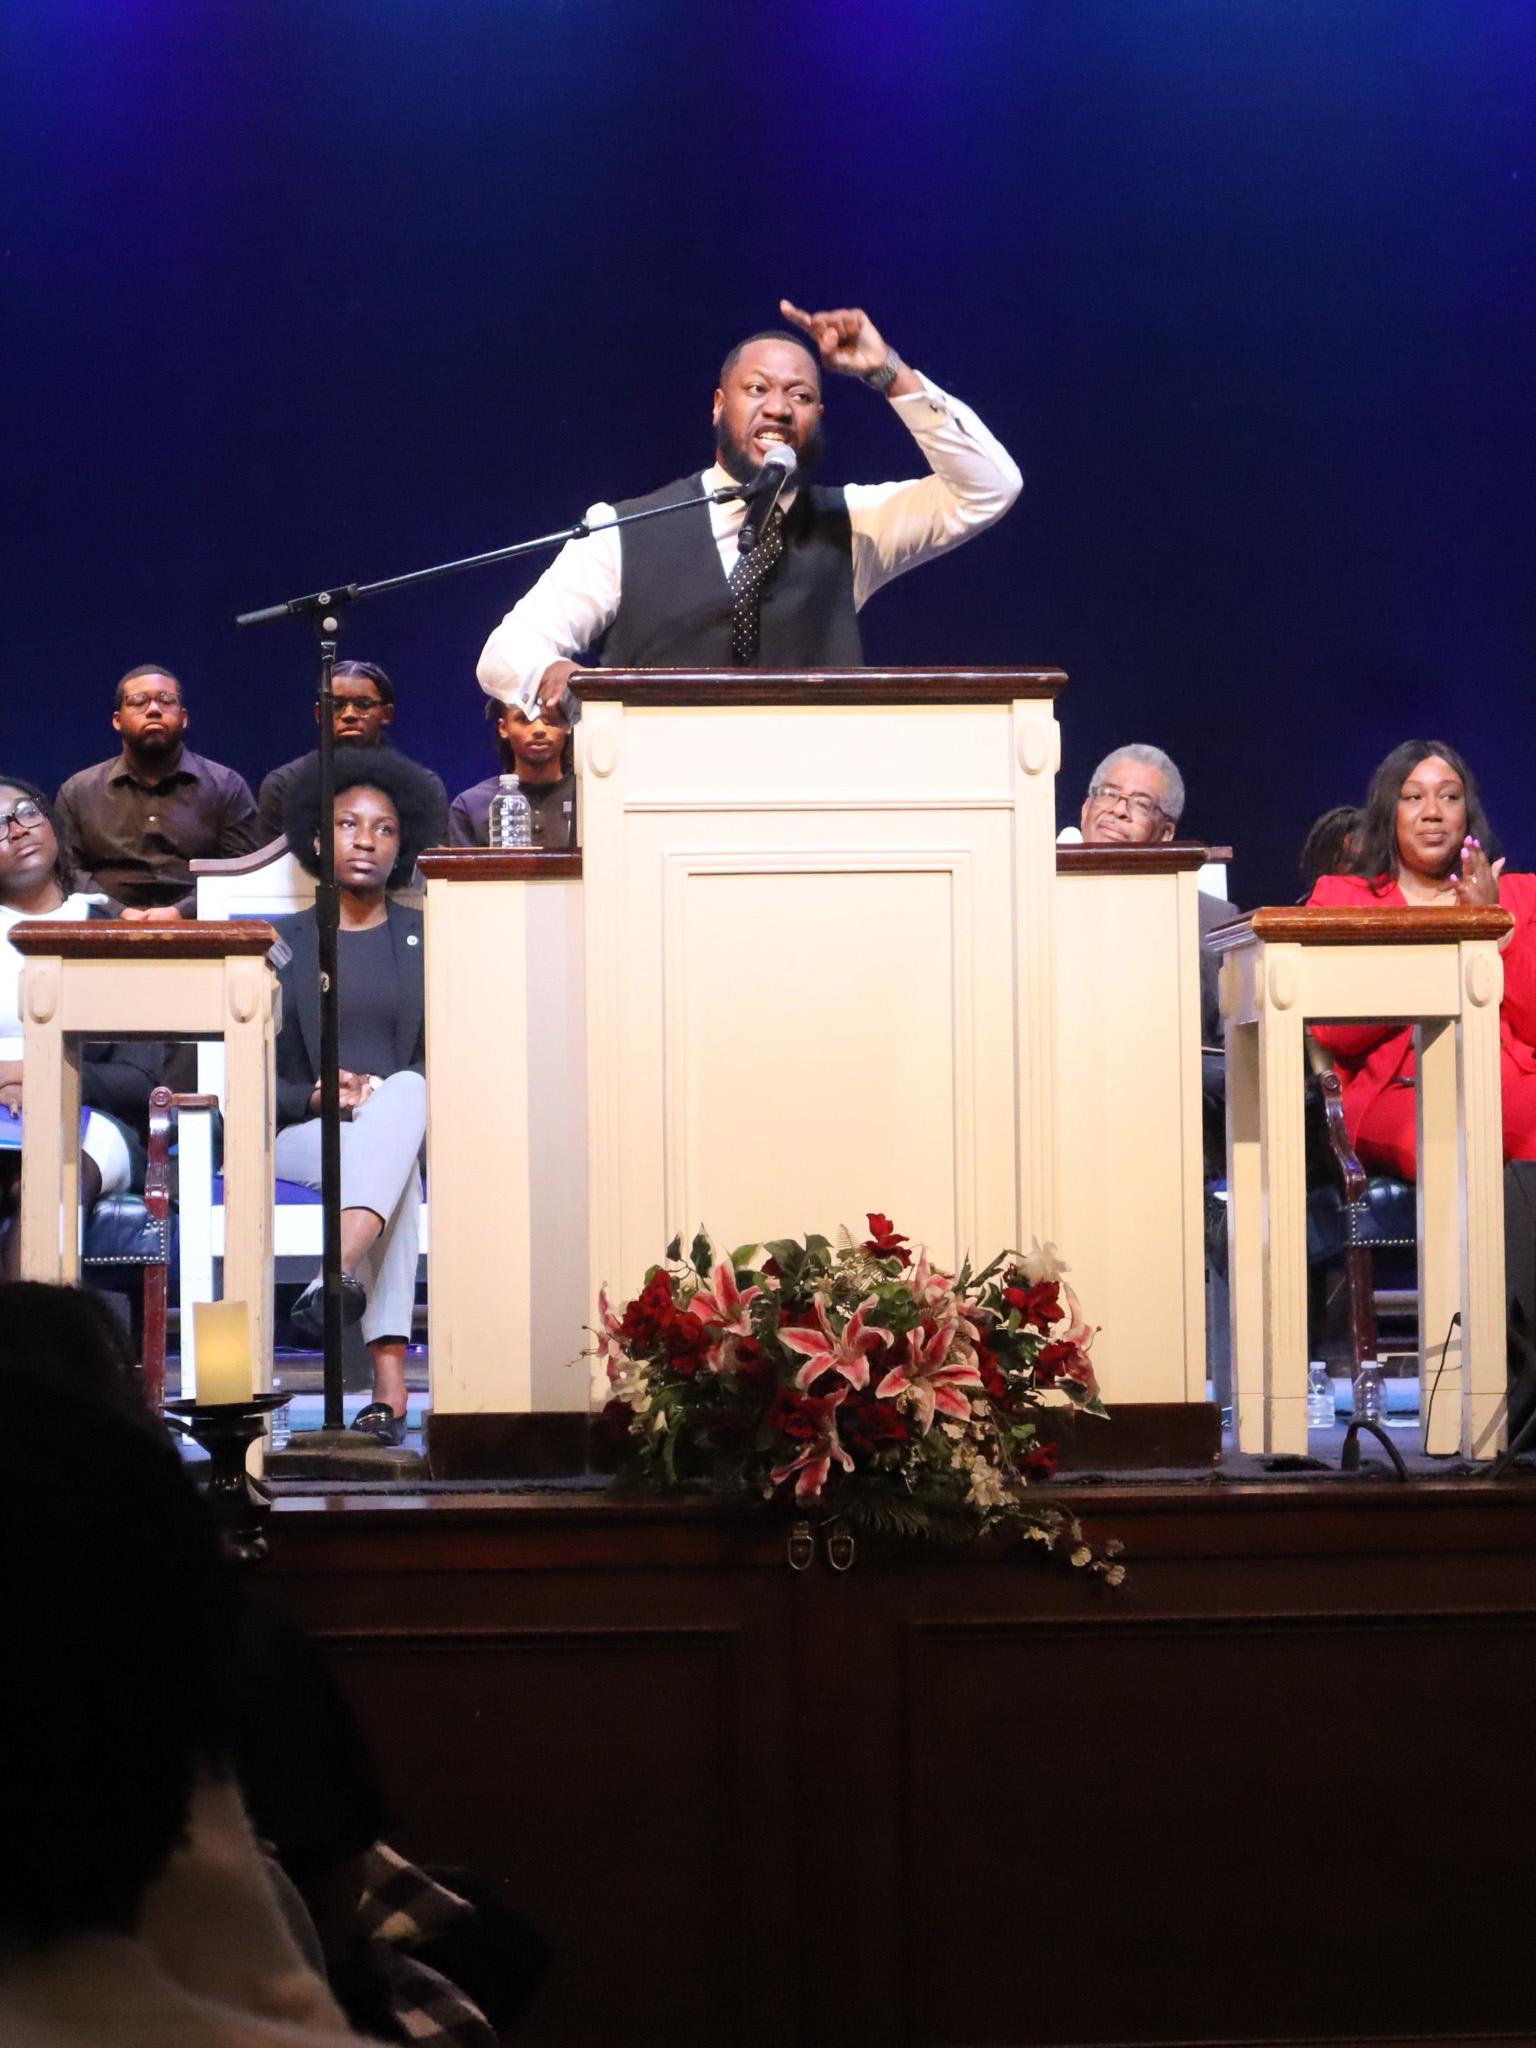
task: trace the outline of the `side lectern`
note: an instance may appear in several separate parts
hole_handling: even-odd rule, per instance
[[[1062,1248],[1090,1319],[1103,1328],[1096,1357],[1111,1410],[1127,1402],[1202,1403],[1207,1379],[1201,1093],[1199,871],[1212,849],[1178,842],[1153,846],[1063,846],[1057,850]]]
[[[262,1389],[269,1384],[272,1352],[272,1219],[275,1037],[280,1019],[280,990],[268,957],[277,937],[271,925],[259,920],[165,925],[40,921],[13,925],[9,938],[24,957],[21,987],[27,1102],[21,1213],[21,1264],[27,1278],[68,1283],[78,1279],[80,1048],[91,1039],[223,1039],[226,1061],[224,1166],[229,1214],[224,1296],[249,1303],[251,1353]]]
[[[866,1211],[883,1210],[942,1264],[1057,1235],[1055,848],[1058,670],[862,670],[831,672],[613,670],[577,673],[585,918],[591,1288],[630,1293],[673,1236],[707,1228],[719,1247],[810,1230],[863,1229]]]
[[[1223,951],[1222,1008],[1227,1024],[1228,1165],[1233,1377],[1239,1447],[1287,1454],[1307,1449],[1307,1352],[1302,1035],[1313,1021],[1397,1022],[1414,1028],[1418,1071],[1417,1114],[1420,1366],[1427,1450],[1490,1459],[1502,1446],[1505,1421],[1505,1341],[1500,1024],[1503,973],[1498,944],[1513,926],[1510,913],[1498,908],[1355,909],[1319,907],[1261,909],[1212,935]]]

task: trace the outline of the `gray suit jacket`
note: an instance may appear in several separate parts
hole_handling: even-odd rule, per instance
[[[1201,948],[1200,965],[1201,993],[1201,1044],[1207,1047],[1219,1047],[1223,1042],[1223,1029],[1220,1016],[1218,988],[1220,957],[1207,946],[1208,935],[1217,927],[1235,920],[1244,914],[1233,904],[1200,890],[1197,897]]]

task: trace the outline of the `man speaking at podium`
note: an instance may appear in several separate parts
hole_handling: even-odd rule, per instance
[[[748,499],[706,504],[570,542],[490,636],[476,671],[486,693],[508,702],[535,698],[575,714],[567,683],[579,660],[608,667],[845,668],[863,663],[857,613],[880,586],[995,524],[1023,488],[1016,464],[971,410],[907,366],[860,308],[807,312],[781,300],[782,314],[814,339],[814,348],[785,332],[754,334],[727,355],[713,402],[716,460],[710,467],[640,498],[590,507],[587,522],[682,501],[731,485],[748,486]],[[915,442],[931,473],[916,480],[836,488],[811,483],[822,452],[821,368],[857,378],[886,399]]]

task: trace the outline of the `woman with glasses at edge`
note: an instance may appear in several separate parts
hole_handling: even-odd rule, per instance
[[[20,1235],[14,1224],[19,1196],[23,1100],[23,1036],[20,1012],[21,957],[9,940],[10,927],[26,918],[70,922],[113,917],[117,907],[74,890],[52,807],[42,790],[17,776],[0,774],[0,1277],[16,1277]],[[164,1047],[146,1042],[88,1045],[81,1061],[82,1123],[81,1202],[86,1214],[102,1197],[126,1191],[142,1170],[141,1135],[150,1091],[159,1081]]]
[[[1456,748],[1441,740],[1408,740],[1393,750],[1379,766],[1370,785],[1351,873],[1319,876],[1309,902],[1356,909],[1502,906],[1515,915],[1514,929],[1501,941],[1504,987],[1500,1018],[1504,1158],[1536,1160],[1536,875],[1504,872],[1473,774]],[[1416,1178],[1416,1070],[1412,1028],[1395,1025],[1313,1025],[1314,1035],[1337,1062],[1349,1135],[1364,1164],[1411,1181]]]

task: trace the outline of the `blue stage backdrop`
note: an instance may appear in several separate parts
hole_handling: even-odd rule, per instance
[[[1374,760],[1405,734],[1444,733],[1473,757],[1516,861],[1536,858],[1525,814],[1533,769],[1532,316],[1536,303],[1536,10],[1529,0],[589,0],[8,0],[0,33],[9,501],[2,763],[49,784],[108,751],[111,684],[129,664],[158,658],[186,679],[196,745],[256,778],[307,740],[312,671],[303,628],[236,635],[235,611],[337,580],[378,576],[566,524],[593,498],[642,490],[708,457],[708,399],[725,345],[775,317],[776,299],[864,304],[906,356],[977,406],[1025,467],[1026,499],[1001,529],[883,594],[865,616],[870,660],[1062,664],[1067,812],[1101,751],[1125,737],[1161,741],[1187,771],[1190,831],[1237,844],[1234,892],[1245,904],[1291,896],[1296,842],[1318,808],[1357,795]],[[461,787],[491,765],[474,657],[529,573],[488,573],[357,611],[344,646],[397,672],[401,742]],[[877,399],[840,381],[830,393],[828,478],[908,474],[908,443]]]

